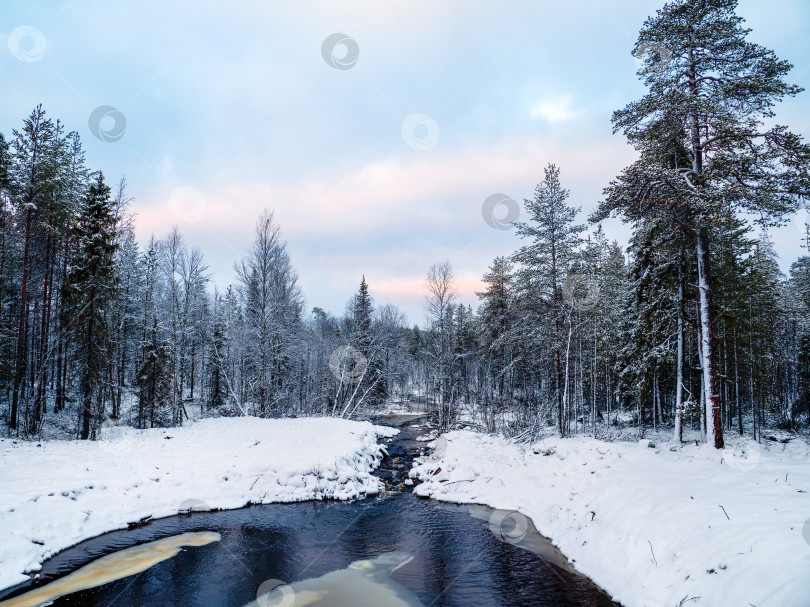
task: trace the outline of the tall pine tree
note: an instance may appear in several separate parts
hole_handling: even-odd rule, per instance
[[[110,188],[105,184],[102,173],[98,173],[83,202],[76,230],[77,249],[68,278],[68,296],[73,319],[73,342],[76,346],[75,359],[80,380],[81,412],[81,439],[94,438],[95,424],[103,414],[104,394],[103,389],[104,373],[113,356],[108,310],[116,291],[117,275],[114,264],[117,245],[116,229],[118,218],[114,202],[110,199]]]
[[[776,58],[773,52],[746,40],[749,32],[736,12],[737,0],[679,0],[667,4],[643,24],[635,50],[658,49],[646,55],[646,66],[639,72],[650,91],[640,100],[613,114],[614,131],[622,131],[640,153],[640,158],[610,185],[594,219],[601,219],[616,210],[632,221],[664,213],[694,236],[699,276],[700,342],[709,440],[720,449],[723,445],[715,337],[715,317],[711,251],[718,220],[730,209],[756,212],[766,221],[777,221],[797,207],[797,196],[810,194],[810,148],[783,126],[766,127],[764,122],[774,117],[773,105],[785,96],[797,95],[801,89],[784,81],[792,65]]]

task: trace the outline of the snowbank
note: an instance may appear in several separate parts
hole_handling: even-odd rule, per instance
[[[449,502],[482,504],[525,514],[578,568],[627,607],[680,605],[781,607],[810,606],[810,448],[798,439],[786,444],[759,445],[752,441],[731,436],[732,446],[721,451],[702,445],[667,446],[652,448],[633,443],[608,443],[584,437],[566,439],[548,438],[530,447],[515,445],[503,439],[458,430],[437,441],[437,454],[421,459],[410,475],[424,481],[414,492]],[[512,529],[503,529],[504,537],[516,536]]]
[[[127,427],[110,428],[101,441],[54,441],[38,443],[0,439],[0,589],[28,580],[24,572],[38,570],[42,561],[56,553],[83,540],[149,517],[158,518],[193,509],[232,509],[252,503],[290,502],[314,499],[351,499],[382,492],[382,483],[371,474],[384,450],[376,441],[380,436],[393,436],[398,431],[370,424],[327,418],[270,420],[253,418],[224,418],[199,421],[187,427],[138,431]]]

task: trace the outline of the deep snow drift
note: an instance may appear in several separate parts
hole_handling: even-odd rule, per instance
[[[100,441],[51,441],[39,443],[0,438],[0,589],[28,580],[25,572],[36,571],[46,558],[81,541],[149,517],[158,518],[193,509],[231,509],[254,503],[289,502],[316,499],[352,499],[381,492],[383,484],[371,474],[384,452],[376,439],[395,435],[398,431],[366,423],[327,418],[268,420],[248,417],[203,420],[182,428],[137,430],[127,427],[109,428]]]
[[[436,453],[421,459],[410,475],[424,481],[414,492],[449,502],[484,504],[529,515],[539,532],[550,538],[580,571],[594,580],[627,607],[676,606],[680,605],[782,607],[810,605],[810,508],[810,448],[801,440],[760,445],[748,439],[729,437],[730,446],[722,451],[706,446],[664,444],[654,449],[634,443],[609,443],[584,437],[566,439],[548,438],[531,446],[517,445],[503,439],[465,431],[454,431],[435,441]],[[521,538],[520,514],[504,517],[502,534],[505,540],[519,545]]]

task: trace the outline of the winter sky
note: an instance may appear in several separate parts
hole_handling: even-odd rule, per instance
[[[8,137],[37,102],[82,135],[90,168],[102,169],[110,182],[127,177],[140,242],[179,225],[189,244],[202,248],[220,290],[234,280],[232,266],[250,242],[256,217],[265,206],[276,211],[307,299],[307,310],[317,305],[339,315],[365,273],[377,303],[396,303],[414,323],[423,321],[423,280],[430,265],[448,258],[455,268],[462,302],[475,304],[480,278],[496,255],[510,254],[519,244],[513,231],[491,228],[481,216],[484,199],[499,192],[518,200],[530,197],[548,162],[558,163],[573,203],[583,207],[583,222],[605,186],[634,156],[621,135],[611,135],[610,113],[644,93],[631,51],[643,20],[661,6],[663,0],[513,0],[505,2],[367,0],[307,2],[201,0],[117,2],[93,0],[4,2],[0,14],[0,77],[3,93],[0,128]],[[793,63],[792,80],[810,90],[810,2],[804,0],[741,0],[739,12],[753,29],[752,38]],[[810,139],[810,95],[810,91],[777,107],[778,121]],[[774,233],[785,270],[800,253],[800,220]],[[325,57],[347,69],[332,68],[322,54],[325,39],[338,32],[352,39]],[[113,141],[103,141],[91,131],[90,116],[99,105],[112,107],[95,131]],[[604,225],[609,236],[624,241],[628,231],[616,220]]]

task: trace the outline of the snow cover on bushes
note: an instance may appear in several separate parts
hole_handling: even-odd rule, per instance
[[[376,439],[397,434],[396,430],[359,422],[327,418],[270,420],[254,418],[206,419],[181,428],[137,430],[127,427],[106,428],[101,441],[52,441],[37,443],[0,438],[0,589],[28,580],[24,573],[38,570],[44,559],[81,541],[149,517],[158,518],[196,509],[232,509],[252,503],[290,502],[314,499],[351,499],[382,492],[382,483],[370,473],[376,468],[385,450]]]
[[[539,531],[551,539],[576,566],[626,607],[676,606],[680,605],[782,607],[810,605],[810,451],[802,440],[762,445],[732,436],[727,450],[716,450],[704,445],[665,445],[653,448],[633,443],[608,443],[585,437],[545,439],[529,447],[499,438],[458,430],[436,441],[436,454],[422,458],[409,474],[423,481],[414,492],[448,502],[485,504],[499,509],[514,510],[530,517]]]

